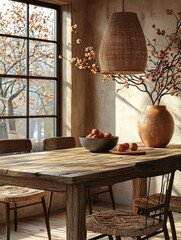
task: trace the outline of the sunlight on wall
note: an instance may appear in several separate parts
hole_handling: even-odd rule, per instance
[[[62,131],[62,135],[66,136],[70,136],[71,134],[71,109],[72,89],[72,75],[71,66],[67,60],[63,59],[62,60],[62,111],[63,114],[62,118],[63,122]],[[72,58],[72,53],[70,45],[72,41],[71,34],[70,28],[71,30],[71,9],[70,5],[65,5],[67,6],[62,6],[62,24],[63,22],[62,29],[62,35],[63,39],[62,44],[62,54],[65,58],[70,59]]]

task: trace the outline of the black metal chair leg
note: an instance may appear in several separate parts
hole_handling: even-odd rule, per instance
[[[170,239],[167,227],[165,224],[163,227],[163,229],[165,240],[170,240]]]
[[[90,189],[87,190],[88,198],[89,212],[90,216],[92,213],[92,205],[91,196]]]
[[[10,204],[8,203],[6,203],[6,232],[7,240],[10,240]]]
[[[172,212],[169,212],[168,215],[170,223],[172,235],[172,240],[177,240],[177,236],[175,226],[174,220]]]
[[[15,202],[14,207],[14,231],[17,231],[17,207],[16,209],[17,205]]]
[[[48,216],[50,219],[50,215],[52,203],[53,196],[53,192],[51,192],[49,197],[48,210]]]
[[[46,207],[45,198],[43,197],[41,198],[43,210],[44,214],[46,227],[47,229],[48,239],[51,240],[51,236],[50,227],[48,215]]]
[[[115,204],[114,197],[113,193],[112,186],[109,186],[109,191],[112,204],[112,205],[113,210],[115,210]]]

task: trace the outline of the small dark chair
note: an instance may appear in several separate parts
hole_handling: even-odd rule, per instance
[[[74,137],[55,137],[53,138],[46,138],[44,141],[44,151],[49,151],[53,150],[66,149],[75,147],[76,144],[75,139]],[[88,189],[87,192],[88,196],[89,212],[91,215],[92,213],[92,205],[91,196],[93,196],[105,193],[105,192],[109,192],[110,194],[112,204],[112,208],[115,209],[115,204],[113,195],[112,186],[106,186],[102,188],[101,188],[96,192],[92,191],[92,189]],[[51,192],[49,202],[48,213],[50,217],[51,206],[52,202],[53,192]],[[65,189],[64,193],[66,191]],[[91,193],[92,192],[94,193]]]
[[[40,190],[22,187],[19,187],[6,185],[4,186],[0,186],[0,202],[6,205],[6,230],[7,240],[10,240],[10,211],[14,209],[14,230],[17,231],[17,209],[22,208],[41,203],[43,208],[45,219],[46,226],[49,240],[51,239],[49,220],[47,211],[45,201],[46,192]],[[32,144],[30,140],[28,139],[13,139],[11,140],[0,140],[0,154],[26,153],[30,152],[32,148]],[[29,201],[34,201],[31,203],[26,203]],[[10,205],[14,205],[11,208]],[[12,158],[12,163],[13,161],[13,156]],[[18,204],[21,203],[21,205]]]
[[[162,159],[155,161],[145,162],[141,163],[137,163],[135,169],[135,176],[142,178],[149,178],[148,183],[148,192],[145,197],[146,199],[145,206],[140,210],[142,214],[137,214],[115,210],[105,211],[94,214],[87,216],[86,221],[86,226],[87,230],[103,234],[109,236],[109,240],[113,240],[113,236],[115,236],[117,240],[121,240],[121,237],[126,237],[135,238],[139,240],[147,239],[160,233],[164,233],[165,240],[170,240],[167,227],[167,219],[170,200],[173,183],[174,175],[178,165],[178,159],[181,159],[181,155],[178,155],[174,160],[169,157],[163,161]],[[150,193],[152,178],[156,176],[161,176],[160,188],[159,197],[160,201],[158,202],[157,206],[149,206],[150,200]],[[93,240],[98,238],[94,237]]]
[[[171,196],[169,207],[169,210],[168,215],[170,223],[172,235],[172,239],[175,240],[177,240],[177,236],[175,227],[174,220],[172,212],[179,213],[181,213],[181,196]],[[145,197],[140,198],[136,199],[135,200],[135,207],[137,207],[137,213],[142,213],[142,209],[146,207],[144,206],[148,207],[148,208],[157,206],[159,201],[160,201],[160,198],[158,193],[150,195],[150,201],[148,205],[146,205],[146,201],[147,201]],[[180,172],[181,170],[181,162],[180,160],[179,167]],[[165,199],[166,196],[164,194],[163,198]]]

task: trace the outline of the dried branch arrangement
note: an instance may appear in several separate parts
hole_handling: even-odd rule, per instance
[[[177,13],[170,9],[166,11],[166,15],[167,14],[175,19],[175,27],[173,33],[169,34],[164,30],[157,28],[154,23],[152,27],[156,32],[158,39],[154,38],[155,39],[150,40],[146,38],[148,53],[148,63],[145,70],[145,74],[141,75],[117,75],[111,74],[103,75],[103,82],[112,80],[116,82],[122,87],[117,89],[117,92],[124,88],[135,87],[140,91],[149,95],[152,105],[160,105],[162,97],[166,95],[177,96],[181,94],[181,12]],[[77,30],[77,26],[76,24],[71,27],[71,31],[76,35],[76,43],[81,47],[84,52],[84,57],[82,58],[75,57],[70,60],[69,59],[70,63],[82,70],[88,70],[94,74],[101,73],[100,66],[96,58],[96,55],[93,46],[84,47],[81,39]],[[158,45],[163,46],[160,49]],[[61,59],[66,57],[60,56]]]

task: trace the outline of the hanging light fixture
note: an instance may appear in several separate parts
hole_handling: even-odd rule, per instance
[[[102,38],[99,51],[99,60],[100,64],[101,72],[105,74],[135,74],[144,73],[145,67],[147,60],[147,51],[145,39],[143,31],[136,13],[128,12],[124,12],[124,0],[123,1],[123,11],[119,12],[113,13],[110,18],[107,25]]]

